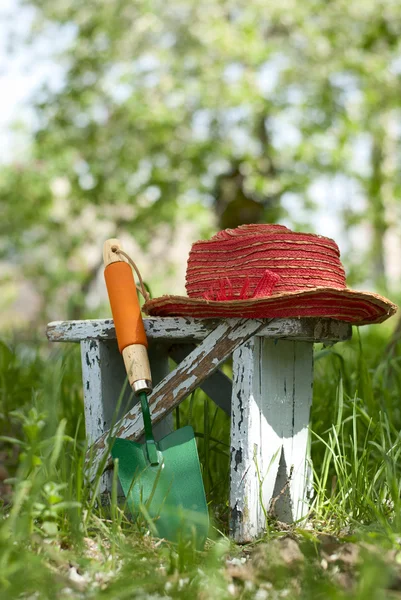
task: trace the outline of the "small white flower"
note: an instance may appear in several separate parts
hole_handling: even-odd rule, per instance
[[[246,558],[244,557],[239,558],[233,557],[235,558],[229,559],[225,562],[229,565],[237,566],[241,566],[246,562]]]
[[[69,579],[75,583],[85,583],[86,581],[85,577],[84,577],[78,573],[75,567],[70,567],[68,575]]]
[[[69,569],[68,576],[68,578],[74,583],[74,587],[78,589],[79,591],[83,591],[87,586],[89,582],[89,577],[87,574],[84,576],[79,574],[74,566]]]
[[[178,589],[181,590],[188,584],[189,580],[189,578],[181,578],[183,579],[179,579],[178,584]]]

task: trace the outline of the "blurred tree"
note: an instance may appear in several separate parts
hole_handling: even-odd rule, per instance
[[[109,236],[127,230],[145,247],[164,222],[173,227],[177,217],[196,220],[198,212],[212,206],[218,216],[216,226],[229,227],[248,221],[276,221],[286,216],[296,222],[297,216],[285,214],[287,194],[312,211],[310,184],[323,175],[330,180],[340,173],[351,183],[364,202],[357,208],[351,196],[342,213],[346,229],[364,222],[371,233],[368,257],[352,258],[360,280],[370,275],[380,289],[386,290],[384,237],[391,226],[389,214],[400,216],[400,57],[401,5],[393,0],[335,0],[288,0],[268,4],[263,0],[172,0],[167,3],[160,0],[24,0],[38,11],[33,35],[40,36],[50,22],[60,30],[73,28],[73,42],[59,60],[65,66],[65,78],[60,90],[42,89],[35,99],[38,121],[31,156],[26,163],[3,168],[0,202],[7,205],[0,234],[3,254],[21,262],[48,301],[64,302],[60,290],[70,298],[69,315],[77,316],[99,265],[87,263],[83,249],[94,242],[100,226]],[[51,260],[44,260],[39,251],[42,245],[51,247]]]

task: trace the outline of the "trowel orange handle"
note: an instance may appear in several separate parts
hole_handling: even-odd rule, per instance
[[[135,283],[131,267],[123,257],[114,251],[122,249],[118,239],[109,239],[104,243],[103,254],[105,269],[104,274],[115,327],[119,350],[122,353],[129,381],[135,393],[148,392],[152,390],[151,374],[147,352],[147,340],[143,322]]]

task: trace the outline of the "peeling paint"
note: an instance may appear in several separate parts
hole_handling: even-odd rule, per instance
[[[176,398],[179,394],[181,390],[185,390],[189,388],[191,385],[195,383],[197,379],[196,375],[192,375],[192,376],[188,378],[174,389],[173,394],[173,398]]]
[[[238,505],[236,503],[235,505],[231,510],[231,525],[230,529],[234,534],[237,530],[238,532],[239,527],[242,523],[243,519],[242,511],[238,509]]]
[[[353,333],[350,324],[326,319],[294,318],[292,319],[279,319],[260,321],[265,324],[260,333],[256,334],[265,337],[274,337],[290,339],[302,339],[306,341],[337,341],[349,339]],[[165,317],[161,318],[144,318],[145,329],[149,338],[201,341],[211,333],[222,322],[216,319],[194,319],[178,317]],[[108,340],[116,338],[114,324],[112,319],[101,319],[99,320],[65,321],[56,321],[48,324],[46,334],[50,341],[65,342],[79,342],[88,338]],[[227,319],[231,328],[236,319]]]
[[[237,427],[238,431],[241,431],[241,426],[244,420],[244,409],[243,405],[242,398],[241,390],[238,390],[236,396],[237,394],[237,399],[238,401],[237,406],[240,413],[240,419]]]
[[[237,542],[244,543],[263,533],[265,525],[265,512],[261,506],[268,510],[277,485],[281,489],[289,476],[287,465],[294,465],[294,472],[289,484],[290,504],[290,514],[282,515],[280,503],[276,505],[280,520],[291,520],[301,518],[307,511],[310,469],[305,468],[308,448],[309,418],[312,394],[311,390],[313,355],[311,343],[281,340],[277,342],[257,336],[238,348],[233,357],[233,396],[235,400],[231,422],[231,476],[230,507],[233,515],[241,513],[241,520],[232,518],[233,537]],[[277,448],[281,448],[285,459],[283,463],[279,463]]]
[[[240,448],[235,451],[234,461],[235,461],[234,471],[238,471],[238,466],[241,464],[242,460],[242,449]]]

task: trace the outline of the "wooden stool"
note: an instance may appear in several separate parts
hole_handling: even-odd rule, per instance
[[[144,319],[149,345],[149,356],[155,388],[149,399],[154,423],[159,423],[158,434],[161,438],[172,430],[171,411],[197,387],[201,387],[210,398],[231,417],[231,472],[230,487],[231,535],[238,542],[248,542],[263,533],[269,511],[274,513],[280,521],[289,522],[305,517],[312,492],[312,480],[309,450],[309,425],[313,383],[313,342],[329,344],[349,339],[352,334],[351,324],[327,319],[198,319],[166,317]],[[48,340],[60,342],[80,342],[81,350],[86,432],[91,448],[92,462],[90,466],[92,477],[108,450],[107,442],[119,396],[126,378],[122,357],[118,352],[113,320],[55,321],[47,326]],[[137,440],[142,434],[143,426],[139,407],[132,402],[126,415],[120,414],[111,435]],[[218,368],[231,355],[233,360],[233,378],[232,382]],[[110,472],[102,477],[102,493],[110,490]],[[179,365],[169,373],[169,356]],[[126,389],[122,404],[129,402],[130,390]]]

